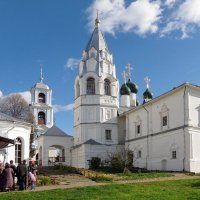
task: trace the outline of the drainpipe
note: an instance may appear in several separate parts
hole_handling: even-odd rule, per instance
[[[186,140],[185,131],[185,127],[186,123],[185,125],[186,117],[186,98],[185,100],[186,96],[186,87],[185,85],[183,99],[184,113],[184,119],[183,128],[183,132],[184,146],[184,150],[183,165],[183,171],[185,171],[185,166],[186,152]]]
[[[148,169],[148,165],[149,151],[149,112],[143,104],[142,108],[143,107],[147,113],[147,149],[146,162],[146,169]]]

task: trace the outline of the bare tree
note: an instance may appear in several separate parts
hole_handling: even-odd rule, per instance
[[[135,165],[133,165],[137,158],[136,158],[135,154],[135,150],[131,150],[129,147],[125,147],[125,148],[118,149],[117,151],[108,155],[109,157],[109,162],[111,167],[116,170],[123,171],[125,173],[126,173]]]
[[[0,112],[4,113],[8,115],[16,118],[21,119],[30,123],[33,123],[34,121],[34,116],[28,104],[25,100],[21,95],[16,93],[4,98],[0,103]]]

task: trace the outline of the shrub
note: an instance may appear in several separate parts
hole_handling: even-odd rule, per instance
[[[80,174],[81,174],[86,177],[94,181],[99,182],[111,181],[113,180],[113,176],[109,174],[100,173],[95,171],[90,170],[80,169]]]
[[[39,186],[50,185],[51,183],[51,178],[47,176],[38,176],[38,178],[36,182],[36,185]]]
[[[101,159],[98,157],[92,157],[91,160],[88,160],[89,164],[89,169],[98,169],[100,167]]]
[[[121,149],[121,150],[116,152],[109,155],[110,161],[109,159],[110,166],[113,170],[114,171],[122,172],[124,171],[125,173],[130,170],[132,169],[134,160],[134,152],[128,148],[124,148],[126,149]]]

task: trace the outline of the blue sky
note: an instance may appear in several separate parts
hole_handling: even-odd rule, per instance
[[[73,111],[72,106],[74,98],[74,80],[78,71],[77,66],[77,62],[81,57],[83,51],[90,37],[94,24],[94,17],[98,8],[101,21],[101,28],[104,33],[110,51],[113,55],[119,81],[122,85],[122,78],[121,74],[128,62],[133,66],[132,79],[139,87],[138,98],[142,103],[142,94],[145,89],[144,77],[149,76],[151,80],[150,84],[150,88],[154,95],[157,96],[187,81],[199,85],[200,63],[200,0],[138,0],[134,1],[130,0],[58,0],[16,0],[0,0],[0,67],[1,71],[0,86],[0,97],[6,96],[12,93],[21,92],[26,99],[30,99],[29,91],[34,84],[39,81],[40,73],[40,64],[43,64],[44,81],[53,91],[53,104],[55,107],[55,113],[56,125],[69,134],[73,135]]]

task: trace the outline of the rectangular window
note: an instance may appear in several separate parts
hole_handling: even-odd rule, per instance
[[[172,159],[176,159],[177,158],[176,151],[172,151]]]
[[[167,116],[163,116],[162,119],[162,124],[163,126],[167,126],[168,121],[167,120]]]
[[[112,139],[111,134],[111,130],[105,130],[105,136],[106,140],[111,140]]]
[[[140,134],[141,129],[140,131],[140,125],[137,125],[137,134]]]

